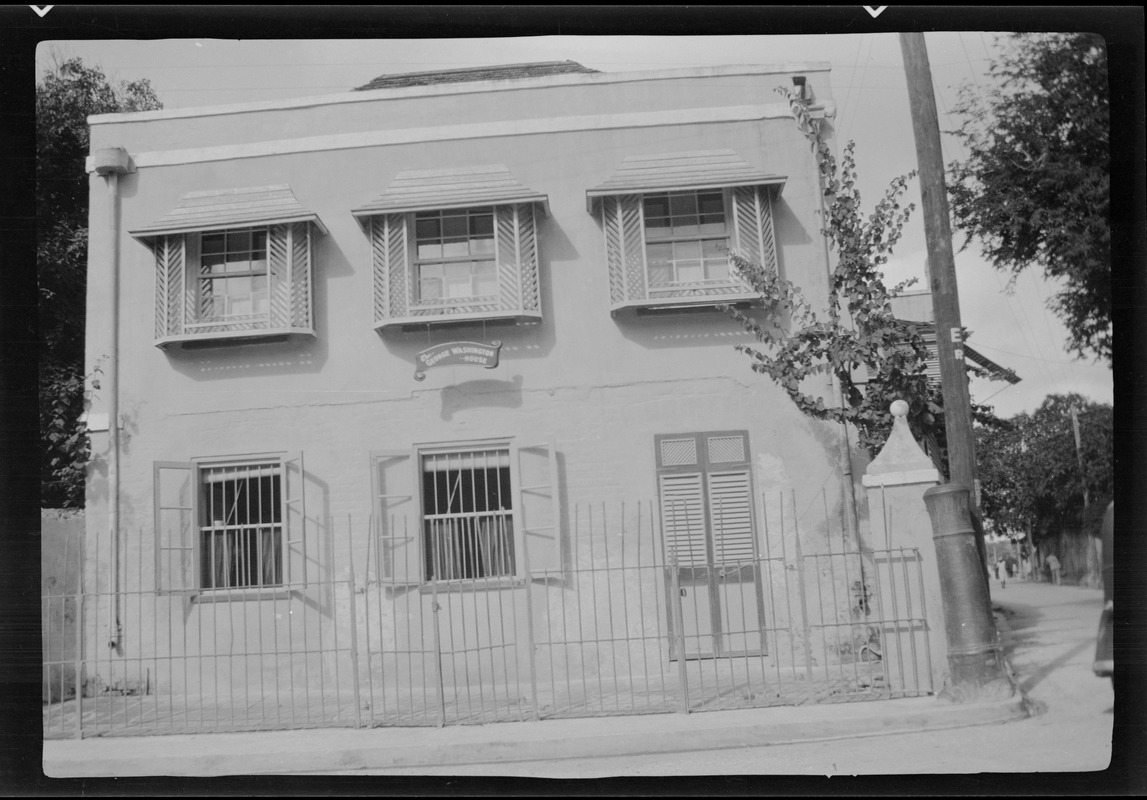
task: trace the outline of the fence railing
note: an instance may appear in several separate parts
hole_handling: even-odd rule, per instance
[[[108,591],[105,567],[87,570],[97,580],[75,595],[44,596],[45,619],[67,606],[75,613],[76,652],[44,652],[45,686],[44,733],[50,737],[226,731],[331,726],[409,726],[706,710],[879,699],[932,693],[920,556],[915,550],[861,550],[824,517],[797,516],[790,497],[763,505],[758,524],[756,553],[710,565],[682,564],[664,547],[654,503],[571,508],[565,520],[562,568],[531,572],[523,536],[512,574],[396,585],[377,579],[375,559],[349,560],[341,569],[308,569],[307,583],[193,593],[157,593],[142,547],[130,571],[121,553],[122,590]],[[332,537],[362,544],[377,525],[354,525],[327,526]],[[96,542],[87,554],[115,555],[107,544]]]

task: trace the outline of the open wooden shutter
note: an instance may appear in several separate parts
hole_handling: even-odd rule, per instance
[[[376,572],[379,582],[394,584],[417,584],[423,582],[422,518],[417,481],[421,479],[414,456],[410,451],[385,451],[372,454],[372,481],[374,497],[374,518],[372,530],[377,546],[371,551],[377,553]]]
[[[156,301],[155,334],[157,339],[182,334],[185,298],[188,294],[185,273],[185,236],[166,236],[157,238],[154,244],[154,251],[156,259]]]
[[[647,298],[646,272],[642,206],[640,194],[602,197],[603,230],[605,238],[606,260],[609,273],[611,303],[615,305],[631,300],[642,300]]]
[[[287,583],[305,583],[307,578],[306,572],[307,554],[307,528],[305,476],[302,452],[283,459],[282,464],[282,483],[280,496],[282,505],[282,528],[284,541],[285,579]]]
[[[516,468],[513,475],[514,496],[515,546],[520,555],[516,559],[520,572],[528,561],[529,577],[554,576],[562,571],[562,551],[558,477],[555,447],[551,444],[514,446],[512,463]]]
[[[155,574],[156,592],[173,593],[190,591],[196,589],[195,572],[195,541],[197,534],[197,515],[198,497],[196,471],[193,464],[180,462],[155,462],[153,466],[154,485],[155,549],[156,557]]]
[[[771,208],[770,189],[765,186],[742,186],[732,189],[734,234],[732,241],[732,247],[740,256],[775,274],[777,264]]]
[[[405,317],[409,306],[409,272],[407,248],[406,214],[393,213],[370,217],[370,224],[374,278],[374,317],[376,326],[392,318]]]

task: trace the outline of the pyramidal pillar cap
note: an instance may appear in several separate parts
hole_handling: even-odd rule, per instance
[[[940,476],[932,461],[920,446],[912,434],[907,421],[908,403],[902,400],[896,400],[890,406],[890,412],[893,417],[892,430],[882,449],[868,466],[862,480],[864,486],[883,486],[939,482]]]

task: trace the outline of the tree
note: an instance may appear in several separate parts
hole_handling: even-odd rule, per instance
[[[41,472],[41,506],[46,507],[82,507],[84,500],[84,473],[88,455],[87,437],[79,421],[84,409],[85,384],[91,376],[84,376],[84,333],[86,292],[88,181],[84,166],[90,143],[88,115],[162,108],[147,80],[112,85],[99,69],[85,66],[79,59],[59,61],[36,86],[37,262],[39,281],[41,349],[39,355],[40,430],[42,451]]]
[[[1061,534],[1097,534],[1100,515],[1113,493],[1113,407],[1089,401],[1077,394],[1051,395],[1031,414],[1023,413],[1006,420],[983,421],[976,429],[979,477],[981,481],[981,508],[986,518],[999,533],[1031,532],[1033,543]],[[1080,426],[1080,459],[1077,455],[1071,410],[1077,410]],[[1084,515],[1084,489],[1090,498],[1088,514]]]
[[[820,135],[819,122],[811,117],[804,103],[787,88],[777,90],[787,98],[799,127],[813,147],[827,208],[823,232],[837,256],[830,283],[827,307],[818,317],[794,284],[734,253],[730,257],[737,272],[763,297],[773,313],[764,325],[732,307],[724,309],[764,346],[760,348],[741,345],[736,348],[751,358],[753,371],[767,375],[783,388],[802,412],[814,418],[849,423],[859,432],[859,444],[874,456],[886,439],[891,426],[889,404],[900,398],[910,403],[909,422],[917,436],[928,435],[943,441],[939,388],[930,385],[925,370],[929,351],[915,328],[893,316],[890,300],[898,289],[885,286],[881,269],[887,261],[914,206],[899,203],[912,175],[895,178],[871,215],[864,216],[858,188],[853,141],[845,146],[840,166]],[[836,378],[842,388],[843,406],[809,392],[808,379],[828,374]],[[868,376],[863,383],[856,377],[862,368]]]
[[[1068,327],[1068,348],[1083,357],[1089,354],[1112,363],[1109,111],[1106,47],[1102,37],[1087,33],[1014,34],[992,62],[989,73],[998,85],[982,98],[973,87],[963,86],[955,112],[965,119],[957,134],[969,157],[949,164],[949,192],[954,223],[966,233],[965,247],[976,237],[988,261],[1014,278],[1024,270],[1037,265],[1048,278],[1061,282],[1062,289],[1049,300],[1049,306]]]

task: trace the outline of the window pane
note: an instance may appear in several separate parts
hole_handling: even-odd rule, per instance
[[[723,192],[707,192],[698,194],[698,210],[701,215],[716,215],[724,218]]]
[[[249,253],[251,246],[251,235],[249,231],[242,231],[240,232],[230,232],[227,236],[227,251],[234,253]]]
[[[471,217],[470,222],[470,235],[476,237],[493,237],[493,214],[479,214]]]
[[[443,245],[443,257],[447,258],[462,257],[469,255],[469,245],[467,239],[446,240]]]
[[[671,263],[673,256],[673,243],[654,243],[647,246],[647,260],[650,266]]]
[[[419,240],[435,239],[441,237],[441,227],[438,218],[423,218],[420,216],[415,222],[416,238]]]
[[[420,282],[419,286],[420,298],[421,302],[430,302],[440,300],[442,296],[442,283],[440,279],[436,278],[423,278]]]
[[[653,195],[644,198],[644,211],[646,219],[655,218],[665,218],[669,216],[669,201],[667,195]]]
[[[492,296],[498,294],[498,286],[496,273],[493,262],[475,262],[474,278],[475,296]]]
[[[692,282],[699,281],[704,279],[704,273],[700,261],[679,261],[677,264],[677,278],[679,282]]]
[[[224,234],[211,234],[209,235],[203,235],[201,239],[201,254],[222,253],[224,250]]]
[[[727,241],[718,239],[712,239],[708,240],[703,240],[701,244],[703,257],[707,260],[714,259],[722,259],[726,258]]]
[[[698,213],[697,200],[697,195],[694,193],[676,193],[670,196],[670,207],[672,216],[676,219],[677,217],[689,215],[694,216]]]
[[[491,255],[495,252],[494,240],[491,236],[490,238],[480,238],[471,240],[470,247],[470,255]]]
[[[680,241],[672,244],[674,257],[676,260],[689,259],[700,259],[701,255],[701,244],[697,241]]]
[[[445,216],[442,221],[442,234],[444,237],[465,238],[469,235],[467,217],[464,215]]]
[[[442,258],[442,247],[440,243],[419,243],[417,249],[417,256],[420,260],[425,259]]]
[[[648,272],[650,286],[655,287],[669,285],[672,281],[672,266],[668,264],[662,264],[660,265],[650,265]]]

